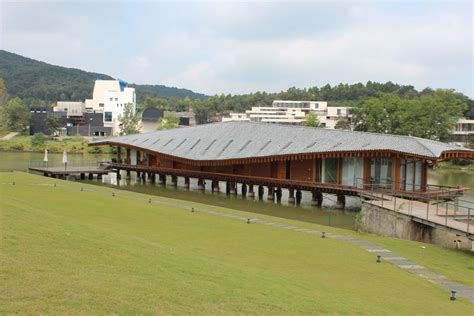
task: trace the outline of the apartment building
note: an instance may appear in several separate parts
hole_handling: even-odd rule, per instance
[[[351,109],[350,107],[328,107],[327,102],[323,101],[302,101],[280,100],[274,100],[272,106],[264,107],[254,107],[244,113],[230,113],[228,117],[221,118],[223,122],[230,121],[246,121],[272,123],[277,123],[298,125],[304,122],[307,114],[311,112],[315,114],[318,118],[322,127],[330,128],[333,129],[338,121],[341,117],[346,117],[350,120],[352,116]]]

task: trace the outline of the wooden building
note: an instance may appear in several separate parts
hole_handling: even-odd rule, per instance
[[[154,182],[157,175],[161,181],[166,181],[166,176],[171,176],[171,182],[175,183],[178,176],[185,178],[185,183],[189,183],[189,178],[197,178],[201,187],[206,179],[213,182],[212,188],[216,188],[219,181],[225,181],[231,194],[235,192],[237,183],[242,183],[242,193],[253,197],[256,186],[260,197],[263,186],[267,187],[271,199],[281,197],[281,188],[289,189],[290,201],[298,198],[298,191],[303,190],[312,191],[315,204],[321,204],[321,192],[338,194],[338,201],[343,204],[345,195],[359,195],[364,190],[376,188],[389,191],[393,194],[402,194],[417,197],[433,193],[427,182],[428,165],[435,165],[438,161],[457,158],[474,159],[474,150],[416,137],[282,125],[244,122],[226,122],[132,135],[102,139],[91,142],[90,146],[107,145],[118,146],[118,153],[111,166],[117,170],[135,171]],[[463,188],[454,189],[458,194]]]

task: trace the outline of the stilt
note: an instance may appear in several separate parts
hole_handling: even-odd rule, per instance
[[[268,189],[267,200],[272,201],[274,200],[274,187],[270,186],[268,186]]]
[[[152,184],[155,184],[156,182],[156,175],[155,173],[151,173],[150,176],[150,180]]]
[[[259,200],[262,200],[263,199],[264,191],[264,187],[260,185],[259,184],[258,190],[258,194]]]
[[[140,176],[140,171],[136,171],[136,172],[137,179],[141,179],[140,178],[141,174]]]
[[[212,193],[219,193],[219,181],[215,180],[212,180]]]
[[[90,173],[89,172],[88,177],[89,180],[93,180],[93,175],[94,174]]]
[[[231,182],[230,185],[230,195],[237,195],[236,184],[237,183]]]
[[[160,174],[159,177],[159,183],[165,186],[166,184],[166,175],[162,174]]]
[[[116,172],[116,176],[117,180],[120,180],[121,178],[120,170],[117,170]],[[82,173],[81,175],[81,180],[82,178]]]
[[[320,202],[318,192],[319,194],[321,193],[315,190],[313,191],[312,192],[312,199],[311,204],[312,206],[316,206],[320,205]]]
[[[250,198],[254,198],[255,196],[254,188],[253,184],[249,184],[248,187],[248,197]]]
[[[282,189],[278,187],[276,190],[276,197],[277,203],[280,203],[281,202],[282,194]]]
[[[130,180],[131,178],[131,172],[132,171],[128,170],[126,172],[126,180]]]
[[[146,172],[142,172],[141,175],[142,182],[146,182]]]
[[[198,189],[204,191],[205,189],[205,180],[203,179],[198,179]]]
[[[246,197],[247,195],[247,186],[244,182],[241,187],[242,197]]]
[[[294,189],[288,189],[289,192],[288,203],[293,204],[295,203],[295,194]]]
[[[80,178],[81,180],[85,180],[85,173],[81,173],[80,176]]]
[[[97,180],[101,180],[102,178],[102,174],[97,174]]]
[[[171,176],[171,185],[175,187],[177,186],[177,176]]]
[[[335,208],[338,209],[344,209],[345,205],[345,195],[339,194],[338,196],[337,194],[337,199]]]
[[[190,187],[190,179],[189,177],[185,177],[184,180],[184,186],[189,189]]]
[[[231,186],[230,182],[226,182],[226,194],[229,195],[230,193]]]
[[[302,197],[302,193],[301,190],[297,189],[296,194],[296,204],[299,205],[301,204]]]

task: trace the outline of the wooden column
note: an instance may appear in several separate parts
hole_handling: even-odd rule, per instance
[[[119,146],[117,146],[117,163],[121,163],[121,147]]]
[[[126,148],[126,163],[129,164],[131,163],[131,157],[130,148]]]
[[[400,189],[400,158],[396,157],[392,159],[392,180],[393,178],[392,190],[397,191],[401,190]]]

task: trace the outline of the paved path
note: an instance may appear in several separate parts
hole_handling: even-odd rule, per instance
[[[436,285],[445,290],[452,291],[456,291],[457,296],[467,298],[470,302],[474,304],[474,288],[464,285],[457,281],[448,279],[446,276],[438,274],[415,262],[399,255],[387,249],[366,241],[360,240],[356,238],[339,234],[328,233],[315,229],[311,229],[298,226],[285,224],[251,217],[245,217],[221,211],[216,211],[201,207],[192,207],[187,205],[159,200],[155,198],[144,198],[132,195],[134,193],[125,191],[112,192],[81,187],[80,190],[103,195],[111,195],[117,198],[122,198],[175,207],[179,208],[192,212],[199,212],[215,216],[225,217],[231,219],[238,220],[248,224],[256,224],[270,226],[293,231],[297,233],[303,233],[317,235],[326,238],[334,239],[353,244],[374,255],[374,260],[379,256],[383,260],[415,276],[426,280]],[[78,190],[78,188],[67,186],[62,183],[31,183],[26,185],[56,186],[71,190]],[[12,183],[1,183],[4,185],[12,185]],[[15,183],[16,186],[21,183]],[[246,212],[240,210],[237,212]]]
[[[11,132],[1,138],[3,140],[9,140],[13,138],[14,137],[20,133],[17,132]]]

